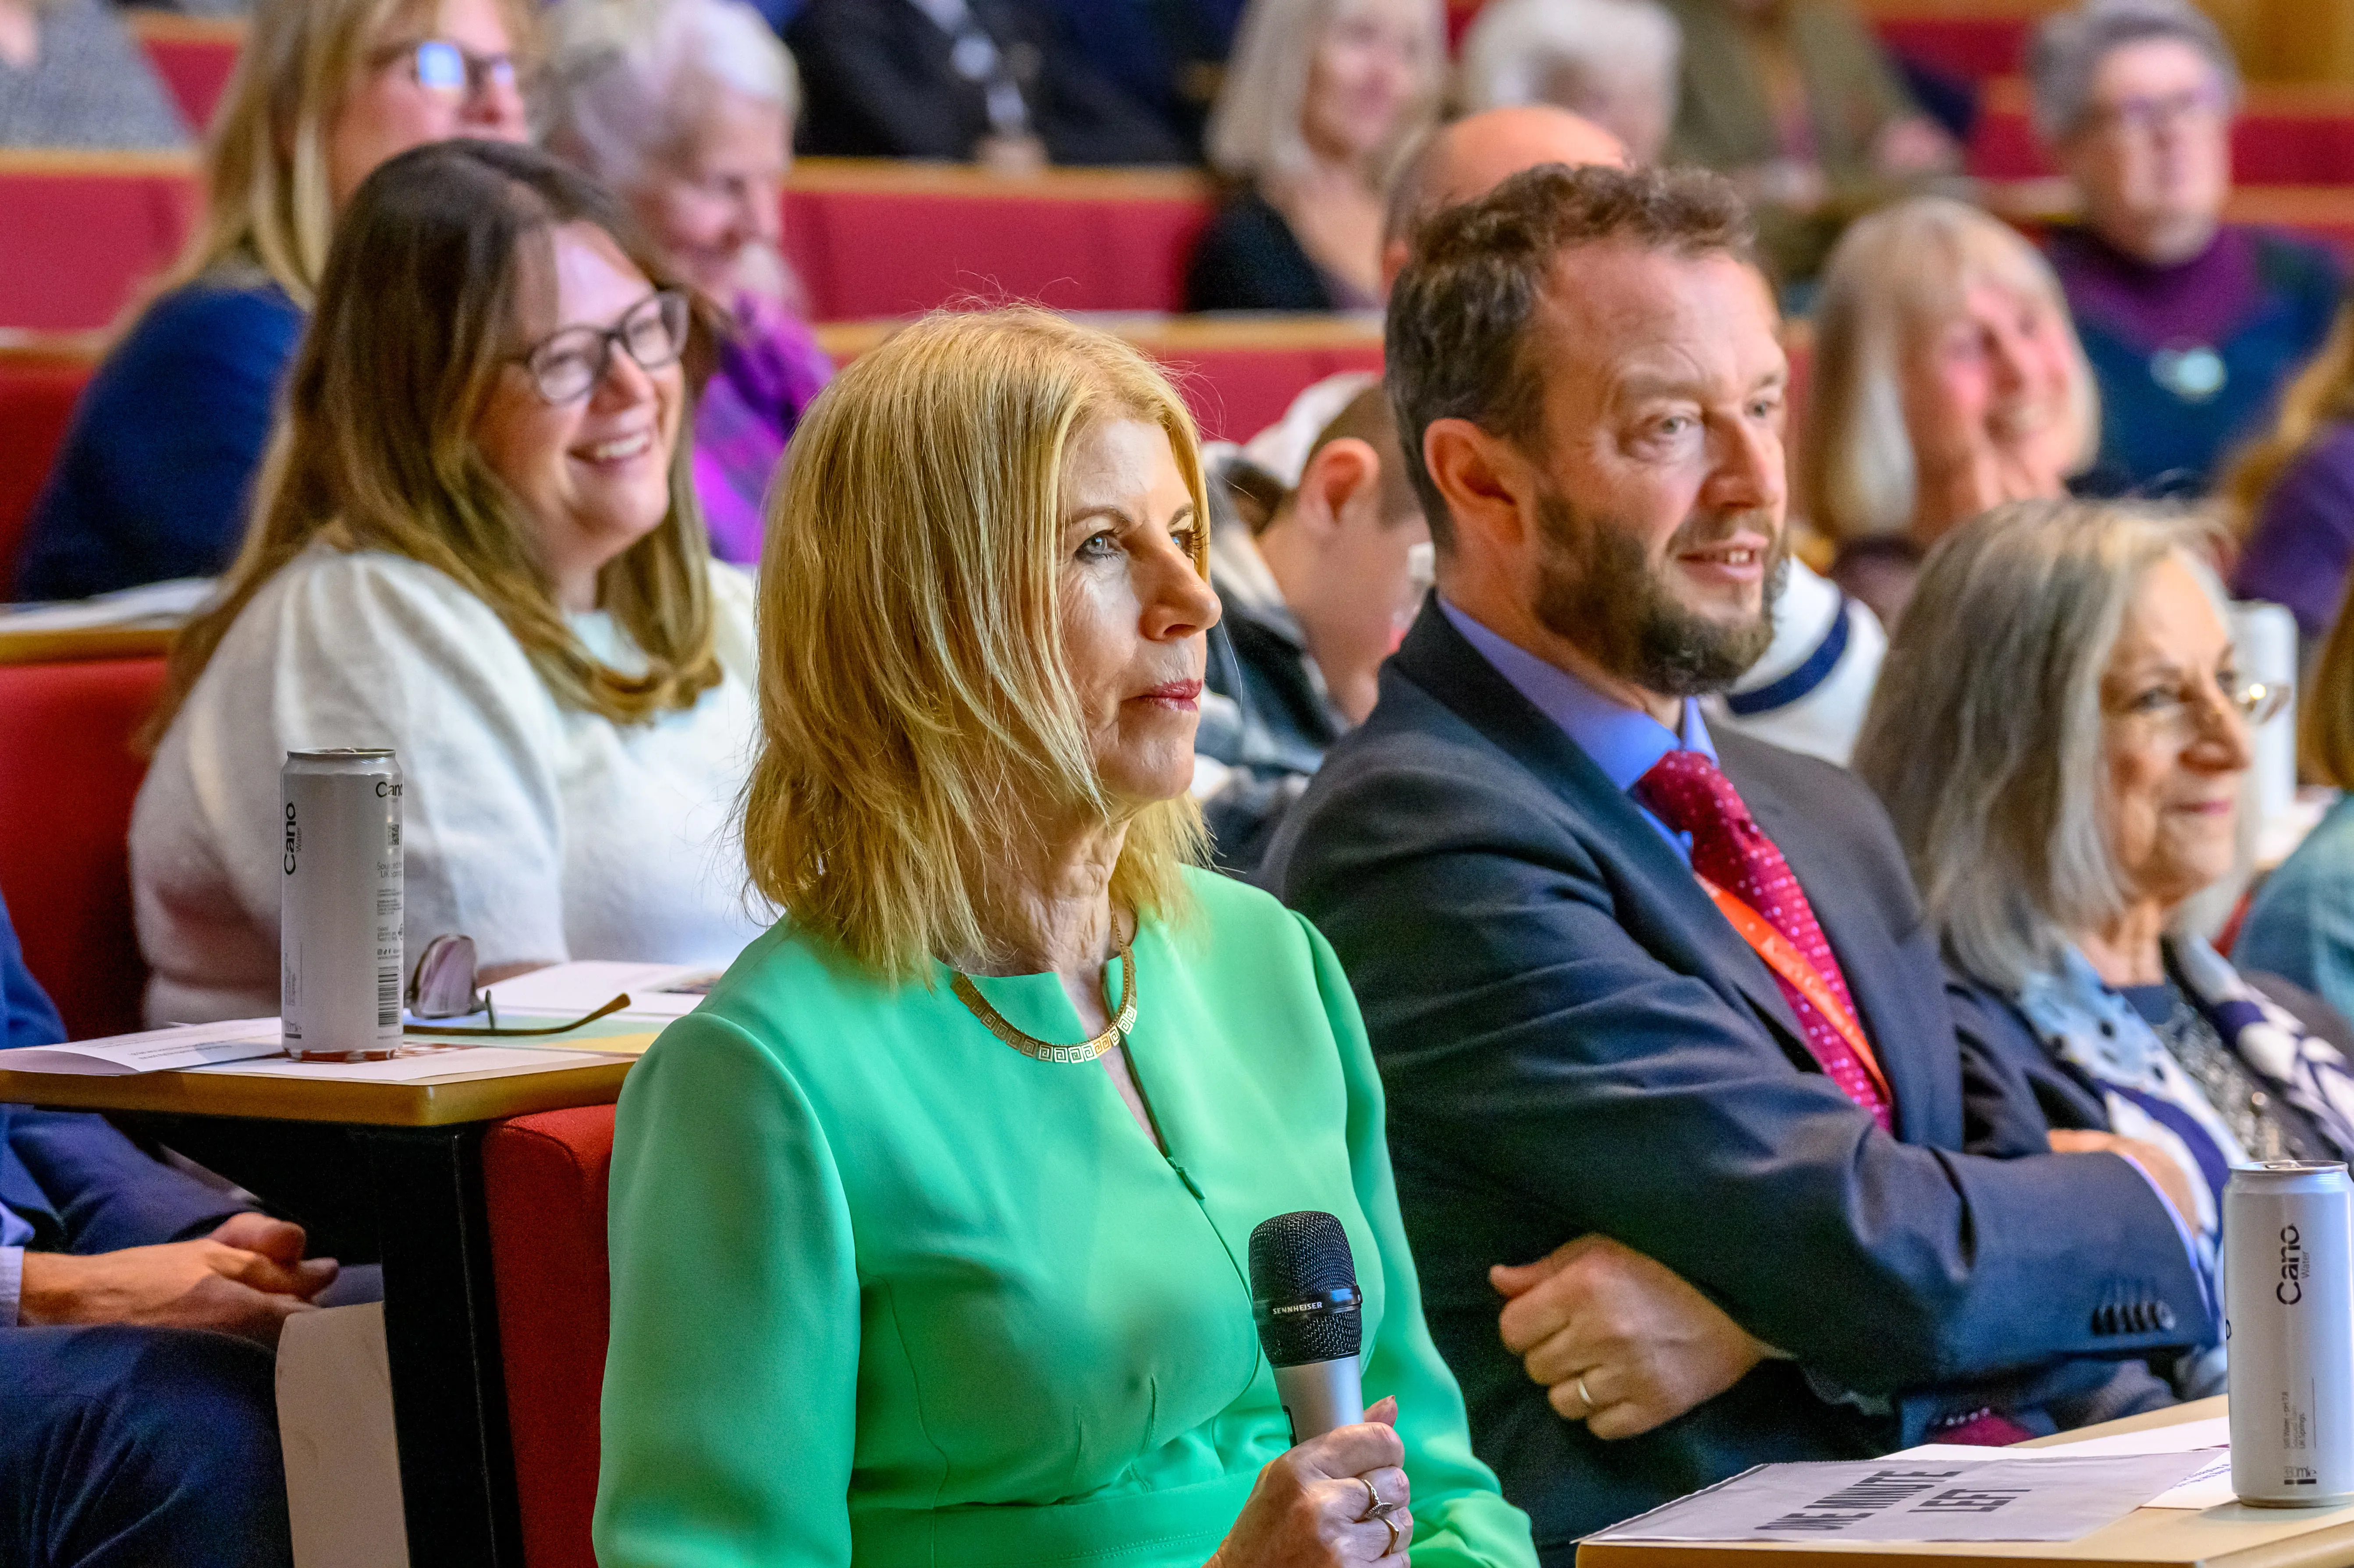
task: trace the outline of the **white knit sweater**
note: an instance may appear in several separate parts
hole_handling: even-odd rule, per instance
[[[405,776],[406,951],[410,960],[434,935],[472,936],[483,966],[599,958],[725,965],[762,927],[741,905],[742,864],[729,837],[729,812],[748,771],[757,726],[752,586],[740,570],[713,564],[716,649],[726,676],[691,708],[634,727],[559,706],[516,641],[488,606],[438,570],[391,553],[339,553],[320,545],[288,565],[240,612],[165,736],[134,807],[129,849],[139,940],[154,972],[145,999],[150,1023],[274,1014],[279,1010],[280,772],[287,752],[336,747],[392,747]],[[572,619],[584,645],[613,668],[627,669],[642,658],[605,613]]]

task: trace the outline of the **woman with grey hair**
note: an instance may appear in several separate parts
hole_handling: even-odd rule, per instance
[[[2238,69],[2217,26],[2185,0],[2086,0],[2039,26],[2028,59],[2035,126],[2083,196],[2083,223],[2055,229],[2049,246],[2109,411],[2102,462],[2142,490],[2190,493],[2205,490],[2222,450],[2264,428],[2282,384],[2324,341],[2340,288],[2338,269],[2327,252],[2303,240],[2221,223],[2231,185],[2231,121],[2242,96]]]
[[[1681,36],[1674,17],[1654,0],[1495,0],[1480,8],[1462,41],[1458,69],[1458,93],[1463,112],[1543,102],[1583,115],[1617,136],[1635,164],[1657,163],[1675,118]]]
[[[546,13],[549,58],[532,95],[534,126],[546,145],[620,193],[681,275],[725,313],[729,329],[695,414],[695,475],[716,556],[746,563],[760,553],[762,494],[801,414],[832,375],[832,365],[789,302],[791,281],[780,252],[780,194],[799,97],[792,60],[758,13],[738,0],[568,0]]]
[[[2048,264],[2017,232],[1980,210],[1944,197],[1919,197],[1885,208],[1853,224],[1831,255],[1818,307],[1808,404],[1793,473],[1795,507],[1808,524],[1840,548],[1832,577],[1892,624],[1902,614],[1924,553],[1956,525],[2004,501],[2059,497],[2093,460],[2099,438],[2098,395],[2066,302]]]
[[[1186,277],[1188,311],[1265,310],[1311,313],[1377,307],[1381,302],[1380,263],[1384,187],[1399,154],[1431,122],[1445,62],[1443,16],[1438,0],[1250,0],[1206,133],[1208,159],[1232,188],[1197,242]]]
[[[2207,563],[2215,541],[2209,526],[2180,515],[2114,503],[2039,501],[2000,506],[1956,531],[1928,558],[1914,606],[1894,634],[1854,765],[1886,804],[1954,972],[1956,1020],[1967,1041],[2028,1076],[2061,1152],[2089,1131],[2136,1140],[2135,1158],[2164,1182],[2165,1160],[2191,1175],[2189,1222],[2202,1266],[2213,1269],[2221,1192],[2232,1164],[2254,1159],[2345,1159],[2354,1152],[2354,1082],[2345,1058],[2237,972],[2202,938],[2175,924],[2183,904],[2232,869],[2240,782],[2252,759],[2250,728],[2276,712],[2287,694],[2240,675],[2223,591]],[[2184,1393],[2213,1392],[2219,1352],[2177,1373]]]

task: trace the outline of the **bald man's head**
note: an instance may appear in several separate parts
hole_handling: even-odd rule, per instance
[[[1397,176],[1384,214],[1383,269],[1384,289],[1404,267],[1413,229],[1436,212],[1483,196],[1511,175],[1543,164],[1628,166],[1626,149],[1614,134],[1578,114],[1548,105],[1523,105],[1495,109],[1463,118],[1429,134]]]

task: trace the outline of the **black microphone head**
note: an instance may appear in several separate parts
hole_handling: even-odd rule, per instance
[[[1299,1211],[1272,1217],[1256,1227],[1250,1239],[1248,1263],[1255,1319],[1265,1354],[1274,1367],[1291,1367],[1358,1356],[1362,1341],[1362,1300],[1348,1239],[1339,1218],[1322,1211]]]

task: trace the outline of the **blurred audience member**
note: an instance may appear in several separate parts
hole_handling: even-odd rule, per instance
[[[404,770],[407,952],[442,934],[468,935],[493,975],[578,957],[725,964],[757,930],[717,853],[755,727],[751,588],[743,573],[708,558],[683,425],[690,390],[687,357],[704,363],[709,344],[668,266],[602,187],[535,150],[463,141],[415,150],[383,166],[359,189],[329,258],[250,532],[219,599],[178,638],[157,721],[163,738],[133,813],[131,873],[154,1020],[200,1020],[270,1013],[279,989],[278,766],[291,750],[389,746]]]
[[[1045,164],[1191,164],[1194,152],[1149,109],[1108,82],[1070,46],[1054,11],[1040,0],[810,0],[784,32],[801,69],[808,101],[799,148],[809,154],[976,161],[1005,172],[1028,172]]]
[[[1243,6],[1242,0],[1054,0],[1055,16],[1073,48],[1101,76],[1133,101],[1156,113],[1182,146],[1198,149]]]
[[[1283,811],[1304,789],[1330,745],[1372,712],[1378,670],[1410,621],[1430,580],[1428,530],[1406,472],[1386,394],[1376,385],[1362,389],[1317,437],[1299,481],[1262,515],[1238,506],[1219,464],[1210,471],[1211,563],[1224,616],[1210,634],[1207,685],[1196,754],[1218,765],[1195,782],[1220,868],[1243,875],[1255,869]]]
[[[1186,281],[1187,309],[1319,312],[1378,308],[1384,186],[1400,154],[1430,121],[1445,61],[1442,17],[1437,0],[1251,0],[1207,132],[1209,162],[1235,186],[1195,244]]]
[[[2034,122],[2083,196],[2084,223],[2054,230],[2048,247],[2098,380],[2106,414],[2101,459],[2143,490],[2193,493],[2206,489],[2222,451],[2263,428],[2280,387],[2322,343],[2338,300],[2339,269],[2325,250],[2306,242],[2220,222],[2231,185],[2231,122],[2242,92],[2236,66],[2216,25],[2184,0],[2089,0],[2048,18],[2036,32],[2029,61]]]
[[[292,1561],[270,1356],[283,1323],[336,1280],[334,1261],[306,1258],[302,1227],[251,1212],[244,1200],[149,1157],[100,1116],[0,1105],[0,1560],[18,1568],[237,1563],[249,1568],[283,1568]],[[65,1037],[56,1010],[25,967],[5,906],[0,903],[0,1047],[51,1045]]]
[[[2232,577],[2235,594],[2283,604],[2296,616],[2307,654],[2319,651],[2339,612],[2354,550],[2354,305],[2341,308],[2324,347],[2284,391],[2272,427],[2235,458],[2220,486],[2232,511],[2242,543]]]
[[[2205,561],[2215,542],[2198,524],[2117,505],[2058,500],[2008,504],[1965,525],[1928,558],[1914,609],[1896,630],[1855,766],[1886,802],[1935,927],[1964,983],[1956,1012],[1965,1037],[2025,1075],[2062,1152],[2091,1133],[2121,1135],[2187,1174],[2201,1267],[2213,1273],[2222,1185],[2231,1165],[2253,1160],[2343,1160],[2354,1153],[2354,1084],[2345,1060],[2173,917],[2185,901],[2232,872],[2242,779],[2252,760],[2250,733],[2285,696],[2239,673],[2225,595]],[[2220,1346],[2176,1369],[2186,1398],[2221,1392]]]
[[[1765,254],[1785,286],[1817,272],[1846,214],[1922,177],[1952,172],[1959,166],[1959,149],[1913,99],[1902,78],[1849,0],[1667,0],[1682,30],[1682,79],[1668,158],[1725,172],[1757,209]]]
[[[2000,502],[2064,495],[2068,478],[2091,463],[2098,440],[2097,390],[2052,269],[2014,230],[1974,207],[1932,196],[1902,203],[1857,222],[1834,251],[1824,276],[1795,491],[1800,514],[1840,550],[1833,577],[1893,626],[1902,614],[1924,554],[1950,529]]]
[[[1458,74],[1459,104],[1468,113],[1516,105],[1551,104],[1587,118],[1617,137],[1633,163],[1656,162],[1675,121],[1681,37],[1675,19],[1654,0],[1494,0],[1481,8],[1462,40]]]
[[[2279,976],[2319,996],[2340,1015],[2354,1019],[2354,624],[2340,608],[2330,623],[2301,698],[2298,748],[2302,768],[2317,781],[2346,791],[2319,823],[2259,886],[2232,951],[2242,967]]]
[[[535,121],[546,144],[620,191],[678,272],[728,315],[716,366],[696,406],[694,448],[696,485],[715,555],[732,562],[756,560],[762,539],[761,497],[801,413],[832,374],[807,324],[785,302],[790,280],[780,250],[780,196],[798,94],[791,61],[758,14],[738,0],[567,0],[549,13],[548,57],[534,92]]]
[[[0,147],[60,147],[110,149],[177,148],[187,143],[187,132],[168,90],[114,7],[101,0],[0,0]]]
[[[261,0],[208,139],[206,207],[182,258],[80,394],[72,423],[30,517],[14,586],[22,599],[75,599],[161,579],[214,575],[227,567],[243,527],[273,411],[326,257],[334,215],[379,162],[417,144],[458,135],[521,141],[525,130],[515,60],[530,23],[525,0]]]
[[[1488,109],[1434,129],[1415,143],[1392,181],[1384,212],[1380,261],[1384,294],[1408,260],[1414,231],[1440,210],[1481,196],[1511,175],[1543,164],[1628,166],[1626,145],[1610,131],[1575,112],[1547,104]]]

